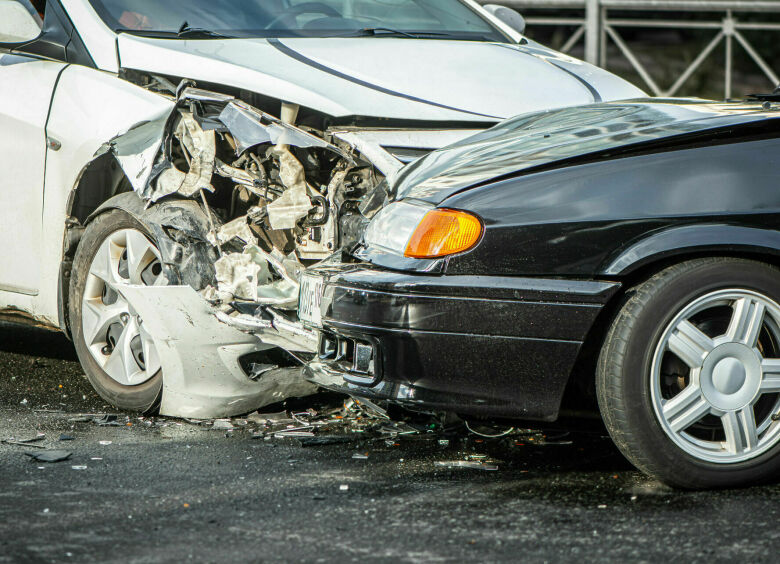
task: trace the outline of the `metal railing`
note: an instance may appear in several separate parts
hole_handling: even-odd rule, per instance
[[[553,13],[548,17],[526,17],[528,26],[573,26],[574,30],[559,50],[567,53],[584,40],[585,60],[603,67],[607,66],[607,51],[611,41],[639,75],[654,96],[674,96],[681,89],[721,43],[725,42],[724,73],[724,98],[732,97],[735,56],[735,42],[743,49],[769,81],[770,90],[780,84],[778,75],[744,35],[742,31],[780,31],[780,23],[768,21],[741,21],[739,15],[749,13],[759,13],[780,16],[780,2],[764,0],[568,0],[479,0],[483,3],[495,3],[514,8],[521,12],[531,9],[535,12],[565,10],[576,15],[573,17],[560,17]],[[627,28],[698,30],[712,30],[716,34],[668,88],[662,88],[619,31]],[[681,13],[699,12],[703,17],[690,20],[680,18]],[[632,11],[657,12],[653,19],[638,13],[636,17],[625,16]],[[621,11],[621,17],[611,17],[615,11]]]

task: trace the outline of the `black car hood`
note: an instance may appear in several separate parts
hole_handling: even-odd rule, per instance
[[[636,145],[642,146],[676,137],[758,121],[773,117],[780,118],[780,112],[763,109],[760,103],[716,103],[697,100],[656,99],[605,103],[523,115],[507,120],[492,128],[448,147],[434,151],[405,168],[391,184],[389,192],[392,199],[417,199],[439,204],[452,195],[465,189],[504,177],[531,171],[540,167],[547,168],[589,155]]]

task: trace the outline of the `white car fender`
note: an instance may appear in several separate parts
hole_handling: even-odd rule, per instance
[[[54,95],[47,130],[48,137],[59,142],[60,149],[48,148],[45,181],[44,200],[43,245],[41,263],[41,291],[34,301],[33,313],[59,327],[59,312],[57,291],[60,265],[63,259],[63,239],[65,231],[65,220],[69,215],[68,203],[86,168],[100,152],[105,143],[136,125],[171,112],[175,101],[148,91],[120,79],[115,75],[79,66],[69,66],[62,73]]]

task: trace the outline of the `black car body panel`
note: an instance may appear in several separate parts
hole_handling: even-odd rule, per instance
[[[602,104],[514,118],[472,139],[435,152],[407,167],[388,189],[389,200],[411,198],[445,208],[465,210],[479,216],[486,227],[481,242],[469,252],[437,260],[418,260],[359,246],[351,253],[365,263],[355,266],[326,266],[316,271],[327,278],[322,305],[324,349],[308,369],[317,381],[360,395],[392,399],[422,408],[440,408],[485,415],[551,420],[558,416],[563,392],[597,318],[640,269],[688,256],[740,254],[780,263],[780,113],[772,106],[660,100]],[[337,356],[362,342],[363,361],[371,346],[374,372],[367,374]]]
[[[390,399],[409,406],[442,409],[464,413],[532,419],[555,419],[568,377],[584,339],[605,303],[619,290],[619,283],[609,282],[478,276],[435,276],[390,272],[365,265],[322,266],[309,273],[325,276],[326,282],[321,307],[324,323],[318,360],[309,365],[309,372],[321,385],[377,399]],[[360,367],[357,346],[371,347],[371,366]]]
[[[438,204],[462,190],[504,178],[577,163],[612,158],[617,155],[636,153],[663,146],[684,147],[700,142],[709,143],[714,136],[733,141],[740,130],[762,129],[768,114],[760,104],[708,103],[695,100],[653,100],[604,103],[522,115],[505,121],[492,128],[452,145],[432,152],[405,168],[393,184],[390,191],[394,199],[412,198]]]

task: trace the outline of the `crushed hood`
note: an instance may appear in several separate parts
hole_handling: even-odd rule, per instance
[[[191,40],[157,39],[121,34],[118,43],[121,66],[125,68],[204,81],[243,89],[310,108],[335,117],[360,116],[410,120],[476,122],[496,122],[518,114],[545,109],[642,96],[640,90],[612,74],[533,43],[524,46],[498,43],[381,37],[361,38],[314,38]]]
[[[450,146],[432,152],[403,169],[390,188],[393,199],[414,198],[437,204],[459,191],[497,179],[541,167],[552,166],[604,151],[663,141],[677,136],[693,134],[780,116],[777,111],[765,111],[759,103],[714,103],[697,100],[654,100],[595,104],[580,108],[570,108],[519,116]]]

